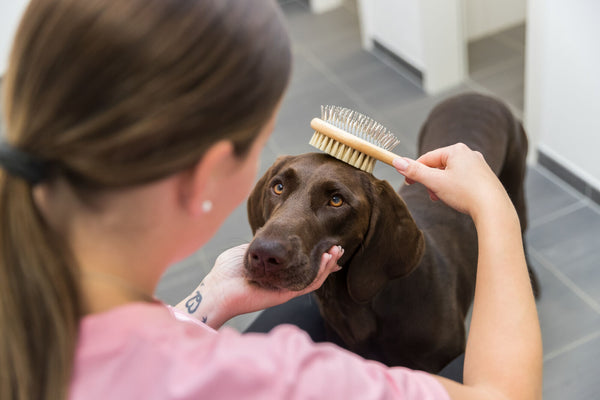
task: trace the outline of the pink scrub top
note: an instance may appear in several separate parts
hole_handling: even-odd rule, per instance
[[[80,325],[80,334],[75,357],[74,372],[70,387],[70,399],[145,399],[189,399],[358,399],[362,400],[377,399],[450,399],[440,383],[429,374],[398,367],[388,368],[379,363],[365,360],[332,344],[312,342],[307,334],[294,326],[284,325],[276,328],[268,334],[241,334],[229,327],[217,331],[163,304],[133,303],[109,311],[84,317]]]

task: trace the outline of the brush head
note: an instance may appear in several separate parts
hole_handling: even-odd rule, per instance
[[[376,160],[379,159],[391,165],[391,160],[395,155],[389,152],[400,143],[399,139],[385,127],[372,119],[358,112],[342,107],[326,105],[321,107],[321,119],[318,124],[310,124],[315,128],[315,132],[309,144],[355,167],[372,174]]]

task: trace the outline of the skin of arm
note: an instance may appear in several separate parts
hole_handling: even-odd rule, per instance
[[[464,363],[464,385],[436,376],[453,399],[512,399],[542,399],[542,341],[537,312],[525,259],[518,216],[506,192],[481,155],[468,149],[466,145],[455,145],[426,154],[416,161],[403,159],[394,163],[399,172],[407,177],[407,183],[420,182],[428,188],[432,200],[440,199],[452,207],[471,216],[477,229],[479,250],[475,295],[471,322]]]

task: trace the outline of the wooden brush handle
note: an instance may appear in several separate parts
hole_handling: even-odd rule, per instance
[[[398,158],[398,155],[382,148],[358,137],[322,120],[319,118],[313,118],[310,124],[313,129],[331,138],[356,150],[374,158],[391,166],[393,159]]]

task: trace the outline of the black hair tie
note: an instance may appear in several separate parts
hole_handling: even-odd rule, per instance
[[[46,163],[14,147],[5,141],[0,141],[0,166],[13,176],[19,177],[34,185],[42,181],[46,178]]]

